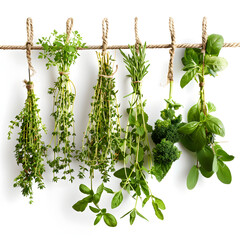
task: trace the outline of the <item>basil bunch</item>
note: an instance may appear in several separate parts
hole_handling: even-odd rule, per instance
[[[187,116],[188,123],[183,124],[178,130],[182,135],[181,142],[189,151],[196,152],[197,158],[196,165],[193,166],[190,171],[187,178],[187,186],[189,189],[193,189],[197,183],[200,172],[204,177],[209,178],[215,173],[220,181],[226,184],[230,184],[232,179],[230,170],[225,163],[234,159],[234,157],[226,153],[215,139],[216,135],[224,137],[225,133],[224,125],[220,120],[209,113],[216,112],[216,108],[212,102],[205,103],[205,94],[204,90],[205,76],[208,75],[215,77],[219,71],[221,71],[227,67],[227,61],[223,58],[218,56],[224,42],[222,35],[213,34],[208,37],[206,47],[206,52],[204,56],[200,49],[186,49],[182,62],[184,66],[183,70],[186,71],[181,80],[181,88],[185,87],[190,81],[195,80],[199,83],[200,89],[200,98],[197,104],[191,107]]]

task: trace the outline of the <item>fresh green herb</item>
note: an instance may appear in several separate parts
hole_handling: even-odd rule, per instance
[[[187,186],[189,189],[193,189],[197,183],[198,179],[199,171],[204,177],[209,178],[215,173],[220,181],[226,184],[230,184],[232,179],[230,170],[224,162],[233,160],[235,158],[231,155],[228,155],[215,140],[215,136],[218,135],[224,138],[225,132],[224,126],[221,120],[209,114],[217,110],[213,103],[206,103],[205,98],[205,76],[208,75],[215,77],[219,71],[222,71],[227,65],[227,61],[223,58],[218,56],[224,42],[222,35],[213,34],[208,36],[205,55],[204,56],[200,49],[186,49],[182,62],[184,66],[183,70],[186,71],[181,80],[181,87],[185,87],[188,83],[194,79],[199,83],[200,89],[200,98],[197,104],[191,107],[187,115],[188,122],[181,126],[178,131],[182,134],[181,141],[184,146],[191,151],[196,152],[197,158],[196,166],[193,166],[189,173],[187,180]]]
[[[58,175],[60,171],[64,171],[61,179],[66,179],[66,175],[70,175],[70,179],[71,183],[74,179],[72,174],[73,170],[70,165],[75,151],[75,140],[74,117],[73,110],[76,91],[74,84],[69,77],[69,73],[71,65],[74,64],[78,56],[77,48],[81,47],[82,49],[86,45],[81,41],[82,39],[77,31],[73,31],[73,38],[68,38],[67,34],[59,34],[55,29],[50,37],[39,39],[38,44],[42,45],[44,52],[39,54],[39,58],[44,58],[48,60],[46,65],[48,70],[50,66],[57,66],[59,73],[58,79],[54,84],[54,88],[49,88],[49,94],[52,94],[54,99],[53,113],[51,115],[54,117],[55,123],[54,131],[52,133],[52,139],[54,146],[52,147],[54,154],[54,161],[48,161],[49,166],[53,169],[54,176],[52,180],[56,182],[60,179]]]
[[[162,180],[170,169],[173,162],[180,158],[181,153],[175,145],[173,144],[180,141],[180,134],[178,133],[178,129],[181,125],[182,115],[176,116],[175,111],[179,109],[182,106],[174,101],[173,102],[172,95],[173,81],[170,81],[169,98],[168,100],[165,99],[167,105],[165,109],[161,111],[161,118],[163,119],[158,119],[155,123],[155,127],[152,133],[152,140],[156,145],[153,150],[154,162],[154,166],[152,169],[152,173],[158,181]]]
[[[104,54],[97,53],[99,68],[99,72],[97,84],[94,88],[95,92],[93,97],[92,108],[89,117],[89,121],[84,136],[82,146],[82,150],[78,155],[79,160],[89,167],[90,172],[91,190],[89,191],[93,192],[93,186],[94,171],[97,170],[101,173],[101,177],[104,183],[110,181],[110,173],[115,171],[115,164],[121,156],[121,142],[123,141],[121,138],[120,116],[118,110],[119,106],[117,102],[115,86],[115,80],[113,77],[113,65],[114,61],[108,52]],[[106,213],[106,209],[101,209],[96,205],[99,201],[103,190],[100,190],[101,194],[96,193],[98,197],[98,202],[94,202],[94,194],[93,197],[93,202],[99,211],[96,210],[97,216],[94,224],[97,224],[100,220],[102,216],[106,224],[113,227],[117,225],[117,223],[114,217],[108,213]],[[79,178],[84,177],[84,171],[88,168],[80,166]],[[104,188],[103,184],[99,187],[104,190],[108,193],[114,193],[111,189]],[[93,208],[89,209],[93,211]]]
[[[17,139],[18,142],[15,147],[15,154],[18,165],[22,165],[23,170],[20,172],[19,176],[15,178],[13,186],[22,188],[22,192],[23,196],[28,196],[31,204],[33,201],[33,181],[38,184],[38,188],[41,189],[45,188],[43,181],[43,174],[45,170],[44,161],[44,157],[46,157],[46,147],[42,139],[41,133],[43,130],[46,134],[46,129],[42,122],[41,118],[39,115],[39,111],[37,103],[38,99],[35,94],[33,88],[33,83],[25,81],[27,89],[27,98],[25,102],[25,105],[20,114],[16,116],[14,121],[11,121],[10,130],[8,133],[8,139],[11,139],[12,130],[15,127],[20,127],[20,132],[17,134],[19,135]]]
[[[145,59],[146,55],[146,43],[139,46],[139,53],[137,53],[135,46],[129,46],[132,55],[127,55],[121,50],[122,55],[131,79],[131,83],[133,90],[131,94],[131,99],[130,106],[127,110],[128,116],[128,123],[126,129],[124,141],[121,149],[123,154],[124,162],[124,168],[117,170],[113,175],[121,180],[121,190],[115,193],[112,202],[112,208],[116,208],[122,203],[123,199],[122,191],[125,190],[135,199],[135,203],[134,208],[122,216],[123,217],[129,214],[131,226],[134,222],[137,215],[146,220],[147,220],[137,209],[137,204],[139,199],[142,199],[142,195],[146,195],[141,205],[144,206],[151,198],[154,211],[157,217],[162,220],[163,216],[161,210],[166,209],[161,199],[155,197],[152,193],[147,180],[147,175],[151,173],[152,165],[152,156],[150,148],[148,134],[152,131],[152,127],[148,123],[148,116],[144,110],[146,103],[147,102],[142,100],[143,97],[141,88],[142,86],[142,81],[144,77],[148,72],[149,65]],[[147,161],[148,165],[148,169],[143,165]]]

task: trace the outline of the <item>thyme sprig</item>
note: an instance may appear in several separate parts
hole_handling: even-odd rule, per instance
[[[25,105],[21,112],[16,116],[14,122],[13,120],[9,126],[10,130],[8,133],[8,139],[11,139],[12,130],[16,127],[20,127],[20,131],[18,134],[17,143],[15,147],[15,153],[17,164],[22,166],[22,169],[19,175],[15,178],[13,187],[20,187],[22,190],[22,195],[29,197],[31,204],[33,201],[33,182],[37,183],[39,190],[44,188],[43,176],[42,176],[45,170],[44,161],[44,157],[46,157],[46,147],[42,139],[41,131],[43,131],[46,133],[45,125],[42,124],[42,120],[39,114],[40,111],[37,103],[38,99],[35,94],[33,88],[33,82],[25,82],[27,87],[27,98],[25,102]]]
[[[145,59],[146,55],[146,43],[139,46],[139,53],[137,53],[135,46],[129,46],[132,55],[127,55],[121,50],[130,78],[133,91],[131,94],[131,100],[129,108],[127,110],[128,116],[128,123],[126,129],[124,141],[122,147],[124,162],[124,167],[115,172],[114,176],[121,179],[121,184],[120,182],[121,189],[114,196],[111,205],[113,209],[119,206],[123,200],[123,196],[122,191],[125,190],[135,199],[135,203],[134,208],[121,217],[130,215],[130,224],[133,224],[137,215],[147,220],[137,209],[138,200],[142,198],[145,195],[142,205],[143,207],[151,198],[153,208],[157,217],[162,220],[163,216],[162,212],[165,208],[163,201],[153,195],[147,180],[147,175],[152,173],[151,172],[153,165],[152,155],[150,147],[148,134],[152,132],[152,128],[148,123],[148,116],[144,109],[147,101],[143,101],[142,89],[142,81],[144,77],[148,72],[149,65]],[[143,165],[148,163],[148,168]]]
[[[39,39],[38,45],[39,44],[43,45],[44,52],[40,52],[39,58],[44,58],[48,60],[46,65],[48,70],[50,66],[57,66],[59,72],[59,76],[56,82],[54,82],[54,87],[49,89],[48,93],[53,95],[53,101],[54,103],[52,116],[54,117],[55,123],[54,130],[52,133],[52,139],[50,145],[53,143],[54,160],[48,162],[49,166],[53,169],[54,176],[53,181],[57,182],[60,178],[58,175],[61,170],[62,174],[61,179],[66,179],[67,174],[71,182],[74,180],[73,171],[71,164],[76,149],[75,140],[74,115],[73,110],[76,93],[75,86],[69,77],[69,73],[71,65],[74,64],[79,54],[77,51],[78,47],[84,48],[86,43],[82,43],[82,39],[80,35],[77,31],[73,31],[73,37],[69,39],[66,33],[58,35],[58,31],[54,30],[50,37]]]

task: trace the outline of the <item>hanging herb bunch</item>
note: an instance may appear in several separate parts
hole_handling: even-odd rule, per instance
[[[73,171],[71,164],[75,151],[75,139],[74,116],[73,110],[76,93],[75,86],[69,77],[71,64],[74,64],[79,54],[77,51],[78,48],[84,48],[86,43],[82,43],[82,38],[77,31],[72,31],[72,39],[71,36],[71,32],[73,19],[69,18],[67,22],[67,33],[59,34],[55,29],[49,38],[44,37],[37,43],[42,45],[44,51],[39,53],[39,58],[44,58],[48,60],[46,65],[48,70],[50,66],[56,66],[60,75],[55,83],[54,81],[54,87],[49,89],[48,93],[53,95],[53,99],[54,103],[52,116],[54,117],[55,123],[54,130],[52,133],[52,140],[49,146],[53,143],[54,160],[48,162],[49,166],[53,169],[54,176],[53,181],[57,182],[60,178],[58,173],[62,172],[62,176],[61,179],[65,179],[68,175],[71,182],[74,180]]]
[[[216,135],[224,137],[225,133],[224,126],[220,119],[214,117],[211,113],[216,111],[216,108],[214,104],[210,102],[206,103],[205,98],[205,76],[209,75],[215,77],[216,77],[218,72],[224,70],[227,65],[227,61],[223,58],[218,56],[224,43],[224,39],[221,35],[213,34],[208,36],[206,44],[206,52],[203,54],[200,49],[186,49],[184,56],[182,59],[184,66],[183,70],[186,71],[181,80],[181,87],[184,87],[193,79],[199,83],[200,89],[200,98],[197,104],[191,107],[187,116],[188,122],[178,130],[182,134],[181,142],[189,151],[196,152],[197,158],[196,165],[193,166],[190,171],[187,178],[187,186],[189,189],[193,189],[197,183],[200,172],[204,177],[209,178],[215,173],[220,181],[226,184],[230,184],[232,179],[230,170],[225,163],[234,159],[234,157],[225,152],[216,140]]]
[[[172,97],[173,85],[173,61],[175,50],[175,36],[174,23],[172,18],[169,18],[169,26],[171,34],[172,42],[172,47],[170,50],[170,57],[168,77],[169,85],[169,98],[165,100],[167,104],[166,108],[160,112],[161,119],[158,119],[155,123],[155,127],[152,133],[152,139],[156,146],[152,149],[154,160],[154,165],[152,169],[152,173],[158,181],[161,181],[167,173],[171,167],[173,162],[180,158],[181,153],[178,149],[174,144],[180,141],[180,133],[178,133],[178,129],[181,124],[182,119],[182,115],[176,116],[175,111],[179,109],[181,105],[175,102]]]
[[[123,56],[126,67],[129,72],[129,76],[131,79],[131,83],[133,90],[131,94],[131,100],[129,108],[127,109],[128,119],[122,150],[124,161],[124,168],[117,170],[113,175],[121,180],[121,190],[116,193],[115,194],[112,200],[111,207],[114,208],[118,207],[122,203],[123,197],[123,190],[126,190],[132,197],[135,201],[135,207],[122,216],[130,215],[130,224],[133,224],[137,215],[147,220],[137,209],[138,201],[144,197],[142,204],[143,208],[150,198],[152,201],[152,205],[156,215],[159,219],[163,220],[163,215],[161,210],[165,210],[165,206],[162,200],[154,196],[152,193],[147,180],[147,175],[151,173],[153,165],[152,160],[152,156],[150,148],[148,134],[152,132],[152,128],[148,123],[148,116],[144,109],[147,101],[143,101],[142,88],[142,81],[144,77],[148,72],[149,65],[145,59],[146,55],[146,43],[143,45],[139,44],[139,53],[135,46],[129,46],[132,55],[126,55],[122,50],[121,53]],[[148,164],[148,169],[144,165],[144,163]]]
[[[115,193],[110,189],[105,187],[104,184],[110,180],[110,173],[115,170],[115,164],[118,160],[120,156],[121,138],[120,116],[118,110],[119,106],[117,100],[115,86],[115,79],[113,76],[115,72],[113,72],[114,60],[110,54],[104,50],[102,53],[97,52],[97,54],[99,69],[97,84],[94,88],[94,92],[91,111],[89,115],[89,119],[83,139],[81,152],[79,153],[78,158],[86,167],[80,167],[79,177],[84,178],[84,170],[89,170],[90,180],[90,188],[83,184],[81,184],[79,188],[82,193],[89,195],[82,199],[72,206],[74,210],[82,212],[87,208],[88,204],[91,211],[96,214],[96,218],[93,225],[95,225],[103,218],[106,224],[111,227],[115,227],[117,224],[116,218],[111,214],[107,212],[106,208],[100,208],[99,203],[103,192],[110,193],[110,194]],[[93,186],[93,182],[94,176],[97,171],[99,171],[103,182],[100,184],[95,193]],[[108,28],[107,19],[103,19],[103,27],[105,22]],[[106,35],[105,38],[107,38],[107,32],[103,31]],[[93,203],[93,207],[89,205]]]
[[[32,23],[32,19],[28,17],[27,22],[28,37],[27,48],[27,55],[29,67],[29,81],[24,81],[27,91],[27,98],[24,107],[20,113],[16,116],[14,121],[12,121],[9,127],[11,129],[8,133],[8,139],[11,139],[12,130],[16,127],[20,127],[20,131],[18,134],[17,143],[15,147],[15,153],[17,164],[22,166],[22,169],[19,175],[15,178],[13,187],[20,187],[22,190],[22,195],[29,197],[31,204],[33,201],[33,182],[37,183],[39,190],[44,188],[43,176],[42,176],[45,170],[44,161],[45,156],[46,158],[46,147],[42,139],[42,134],[43,130],[46,134],[46,129],[39,114],[40,111],[37,103],[38,99],[34,92],[34,86],[31,80],[30,75],[30,70],[32,70],[32,76],[35,71],[31,63],[31,50],[30,45],[32,45],[33,35]]]

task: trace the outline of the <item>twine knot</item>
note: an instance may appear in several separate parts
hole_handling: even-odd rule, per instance
[[[142,45],[138,34],[138,19],[139,18],[135,17],[135,23],[134,27],[135,31],[135,48],[138,55],[139,52],[139,45]]]
[[[27,90],[29,91],[34,89],[34,85],[33,82],[30,82],[26,80],[24,80],[25,85]]]
[[[106,52],[108,44],[108,30],[109,28],[108,23],[108,19],[106,18],[105,17],[102,21],[102,41],[103,39],[102,46],[102,54],[104,55]]]

